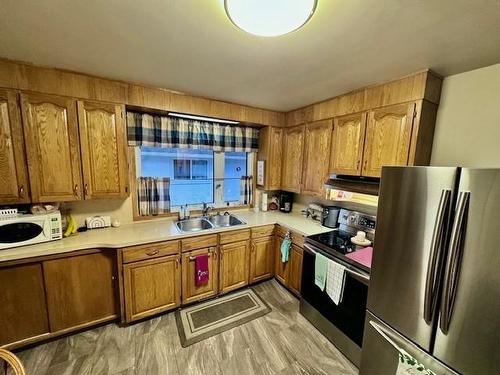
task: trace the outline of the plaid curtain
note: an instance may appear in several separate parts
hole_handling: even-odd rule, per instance
[[[234,126],[211,122],[132,112],[127,112],[127,137],[129,146],[139,146],[171,148],[209,149],[215,151],[258,152],[258,141],[259,133],[258,129],[250,127]]]
[[[170,183],[170,178],[169,178],[138,177],[137,182],[138,212],[142,216],[148,216],[161,214],[170,212],[170,197],[169,193]]]
[[[252,176],[242,176],[240,180],[240,204],[244,205],[251,204],[252,204],[253,200],[253,180]]]

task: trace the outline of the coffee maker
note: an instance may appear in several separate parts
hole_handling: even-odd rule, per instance
[[[293,199],[293,193],[287,192],[281,192],[279,196],[279,208],[281,212],[283,212],[288,213],[292,211]]]

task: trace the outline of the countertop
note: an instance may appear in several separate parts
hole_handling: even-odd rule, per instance
[[[58,254],[80,250],[96,248],[118,248],[196,236],[272,224],[278,224],[306,236],[333,230],[311,219],[307,219],[298,212],[284,213],[277,211],[272,211],[255,213],[254,211],[245,210],[243,211],[235,211],[234,215],[246,222],[246,224],[225,228],[219,228],[191,233],[181,233],[175,225],[175,220],[169,219],[162,219],[151,221],[126,224],[118,228],[110,228],[90,230],[59,240],[32,245],[0,250],[0,262],[10,261],[48,255]]]

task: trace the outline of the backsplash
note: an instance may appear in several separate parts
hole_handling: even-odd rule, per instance
[[[131,196],[125,199],[117,199],[95,200],[86,201],[68,202],[62,203],[60,208],[63,215],[67,214],[67,210],[71,210],[71,214],[76,220],[79,227],[85,225],[85,219],[90,216],[103,215],[109,215],[113,219],[119,219],[121,224],[133,223],[132,204]]]

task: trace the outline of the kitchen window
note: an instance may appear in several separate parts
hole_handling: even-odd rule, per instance
[[[241,177],[250,174],[253,163],[253,153],[241,152],[216,152],[209,150],[149,147],[138,147],[136,153],[136,172],[138,177],[170,177],[170,197],[172,210],[177,211],[181,205],[189,204],[194,210],[204,202],[217,207],[235,206],[240,205],[240,189]]]

